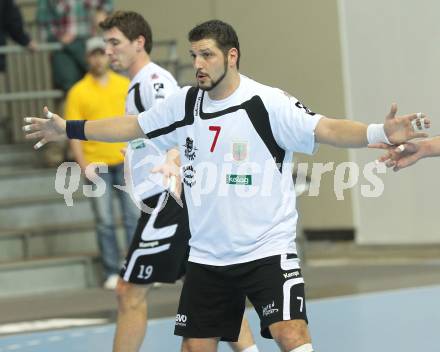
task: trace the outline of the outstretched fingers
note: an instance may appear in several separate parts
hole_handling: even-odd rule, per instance
[[[393,171],[398,171],[411,165],[412,165],[417,162],[419,158],[414,154],[403,158],[397,161],[395,167],[394,165]]]
[[[391,153],[386,153],[388,154],[383,155],[376,160],[376,163],[382,162],[385,163],[389,160],[391,160]]]
[[[411,139],[418,138],[425,138],[429,137],[429,134],[424,132],[413,132],[410,137]]]
[[[431,122],[429,118],[424,113],[418,112],[419,113],[412,114],[408,116],[408,117],[411,122],[412,127],[414,131],[422,131],[430,128]]]
[[[45,138],[42,138],[41,140],[34,145],[34,149],[37,150],[41,148],[43,146],[48,142]]]
[[[376,163],[383,162],[385,163],[392,158],[392,154],[391,151],[394,147],[393,145],[389,145],[385,143],[373,143],[375,144],[370,144],[369,143],[368,148],[375,149],[379,149],[386,150],[387,152],[376,160]]]
[[[370,144],[369,143],[368,148],[377,149],[383,149],[387,150],[391,148],[392,146],[389,145],[385,143],[372,143],[374,144]]]
[[[392,103],[391,108],[389,114],[386,116],[386,120],[391,120],[395,118],[398,108],[396,103]]]
[[[405,150],[408,153],[412,153],[416,150],[414,144],[405,143],[407,144],[402,144],[396,147],[397,146],[393,146],[387,145],[385,143],[386,148],[381,148],[387,150],[387,153],[386,153],[377,159],[377,162],[383,162],[388,167],[393,167],[397,164],[396,162],[404,155],[402,154]]]
[[[24,125],[22,128],[23,131],[27,133],[25,134],[29,134],[36,131],[40,131],[41,129],[38,123],[31,123],[33,124]]]
[[[31,140],[35,139],[39,139],[43,137],[44,136],[42,132],[40,131],[36,131],[38,132],[28,133],[25,135],[25,139]]]
[[[40,127],[44,121],[47,121],[44,119],[32,117],[25,117],[24,120],[25,124],[26,123],[22,128],[23,131],[26,132],[31,132],[41,130],[41,127]]]

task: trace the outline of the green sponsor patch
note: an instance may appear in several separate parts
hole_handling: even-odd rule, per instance
[[[145,147],[146,146],[144,140],[142,139],[136,139],[134,140],[129,142],[129,143],[133,150],[134,149],[141,149]]]
[[[227,174],[226,177],[226,182],[227,184],[240,185],[252,185],[252,175],[241,175]]]

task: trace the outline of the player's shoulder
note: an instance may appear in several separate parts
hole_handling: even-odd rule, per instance
[[[247,81],[247,89],[252,97],[258,96],[269,114],[269,116],[276,116],[280,113],[284,115],[287,111],[291,111],[294,106],[297,112],[304,111],[309,115],[313,116],[316,114],[295,97],[282,89],[260,83],[246,77]]]
[[[177,83],[174,77],[169,71],[153,62],[151,62],[148,66],[148,72],[150,77],[149,77],[152,82],[157,81],[162,81],[164,80],[169,81],[177,85]]]
[[[243,80],[249,95],[258,96],[262,101],[266,108],[270,108],[272,106],[279,106],[277,105],[288,103],[291,98],[295,99],[281,89],[258,82],[250,78],[245,76],[241,76]]]
[[[158,106],[162,107],[166,109],[175,109],[180,110],[185,108],[185,105],[187,98],[188,93],[191,87],[181,87],[183,88],[178,87],[177,89],[168,96],[167,95],[166,99],[160,104],[155,105]]]
[[[194,91],[198,88],[187,86],[183,87],[178,87],[174,93],[170,95],[167,99],[167,101],[171,100],[172,102],[176,104],[185,103],[185,102],[187,98],[187,95],[189,99],[189,93],[190,91]]]
[[[177,88],[178,84],[173,76],[170,72],[158,65],[153,62],[150,62],[136,75],[132,81],[132,85],[139,82],[140,84],[151,87],[156,87],[163,85],[172,86],[173,88]]]

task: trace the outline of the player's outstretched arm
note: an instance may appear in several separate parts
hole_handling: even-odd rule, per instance
[[[378,161],[384,162],[387,167],[392,167],[395,172],[414,164],[419,160],[423,158],[430,157],[440,156],[440,136],[438,136],[433,138],[411,142],[407,142],[398,146],[391,146],[381,143],[369,145],[370,148],[377,148],[386,150],[387,152],[378,159]]]
[[[315,131],[316,141],[319,143],[329,144],[338,147],[364,147],[370,144],[384,142],[390,144],[400,144],[415,138],[424,138],[428,136],[427,133],[421,131],[430,127],[430,120],[423,113],[417,113],[400,116],[396,116],[397,110],[397,104],[392,104],[391,110],[385,119],[384,124],[374,124],[368,125],[355,121],[348,120],[334,119],[323,117],[316,127]]]
[[[36,139],[38,141],[33,148],[38,149],[47,143],[65,138],[103,141],[108,142],[119,142],[126,141],[145,136],[138,123],[137,116],[129,116],[85,122],[72,120],[66,121],[56,114],[50,112],[46,106],[43,110],[45,118],[29,117],[24,117],[25,125],[23,128],[26,134],[26,139]]]

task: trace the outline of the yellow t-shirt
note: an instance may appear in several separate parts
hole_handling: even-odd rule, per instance
[[[109,78],[107,84],[103,85],[94,79],[92,75],[88,73],[69,90],[67,97],[65,108],[65,118],[71,120],[99,120],[111,117],[123,116],[125,112],[125,99],[129,85],[129,80],[125,77],[110,71],[108,72]],[[114,165],[124,162],[124,157],[120,151],[127,144],[123,143],[112,143],[89,141],[82,141],[84,157],[88,163],[95,162],[101,162],[110,165]]]

